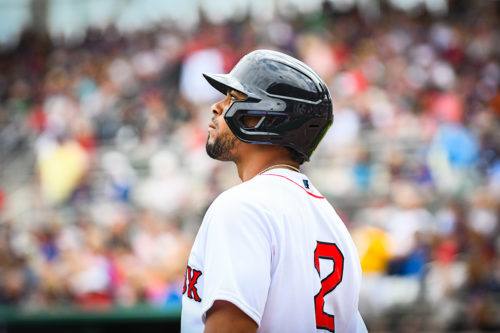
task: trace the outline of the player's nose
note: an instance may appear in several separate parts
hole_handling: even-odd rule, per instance
[[[221,103],[216,103],[211,106],[211,110],[214,117],[222,114],[222,109],[220,105],[219,104]]]
[[[213,104],[211,108],[213,116],[219,116],[223,114],[225,105],[226,103],[226,99],[223,99],[218,102]]]

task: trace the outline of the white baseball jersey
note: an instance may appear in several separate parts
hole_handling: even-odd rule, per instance
[[[272,169],[222,193],[208,209],[192,248],[188,263],[183,291],[181,331],[187,333],[203,332],[207,312],[216,300],[225,300],[234,304],[258,324],[258,332],[366,332],[366,328],[358,310],[358,298],[361,280],[361,271],[358,255],[347,229],[332,207],[303,174],[286,169]]]

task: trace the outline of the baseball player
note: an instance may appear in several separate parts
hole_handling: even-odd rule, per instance
[[[366,332],[366,327],[358,311],[358,297],[361,280],[360,264],[354,244],[345,226],[333,208],[299,169],[300,165],[308,160],[333,121],[332,101],[327,86],[313,70],[295,58],[271,50],[257,50],[243,57],[229,74],[203,74],[210,84],[226,96],[212,107],[212,119],[209,125],[206,149],[209,156],[215,159],[235,162],[242,183],[222,193],[208,209],[194,243],[188,262],[183,290],[181,332],[201,332]]]

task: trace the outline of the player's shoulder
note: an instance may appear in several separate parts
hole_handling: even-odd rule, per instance
[[[217,206],[221,205],[226,206],[230,205],[234,207],[238,206],[253,207],[260,209],[267,209],[270,211],[275,211],[282,207],[290,204],[291,200],[302,200],[309,196],[320,199],[324,199],[320,192],[316,189],[304,174],[282,169],[278,169],[270,173],[256,176],[249,180],[233,187],[225,191],[219,195],[212,205]]]
[[[256,176],[252,179],[232,187],[221,193],[214,201],[212,205],[215,206],[242,206],[252,206],[261,208],[269,204],[273,196],[273,191],[277,188],[266,186],[268,181],[263,177]]]
[[[279,212],[270,200],[265,198],[268,194],[262,194],[262,189],[250,182],[244,182],[229,189],[220,194],[212,203],[206,213],[204,219],[205,225],[209,225],[213,228],[231,229],[238,228],[256,228],[260,230],[269,230],[269,222],[274,220]],[[239,223],[233,223],[236,219]]]
[[[213,203],[227,203],[250,202],[248,201],[254,202],[254,200],[248,200],[251,199],[255,199],[257,200],[261,198],[261,194],[262,188],[253,178],[252,180],[236,185],[226,190],[219,195]]]

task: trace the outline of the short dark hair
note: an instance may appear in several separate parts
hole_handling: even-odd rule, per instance
[[[300,165],[304,163],[306,158],[294,149],[289,147],[285,147],[289,153],[292,160]]]

